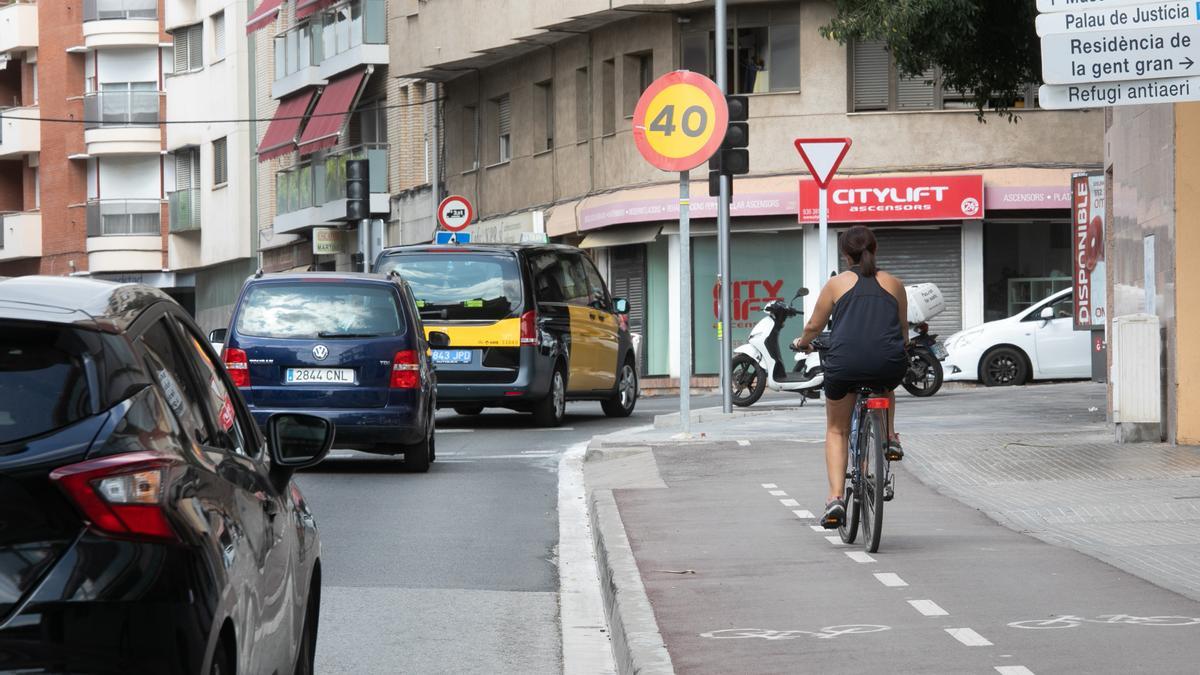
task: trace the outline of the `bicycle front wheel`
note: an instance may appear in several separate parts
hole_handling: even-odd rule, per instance
[[[881,538],[887,468],[884,449],[887,433],[886,410],[869,410],[864,422],[861,440],[860,468],[862,489],[861,504],[864,546],[868,552],[877,552]]]

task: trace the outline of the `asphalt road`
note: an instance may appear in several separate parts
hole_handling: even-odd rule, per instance
[[[437,460],[427,474],[405,474],[394,459],[335,449],[327,461],[297,479],[318,518],[323,548],[323,593],[317,663],[319,673],[553,673],[561,670],[556,551],[558,540],[557,492],[559,455],[568,447],[598,435],[653,422],[653,415],[677,410],[678,398],[642,399],[631,419],[606,419],[597,403],[571,403],[564,427],[548,430],[533,428],[530,416],[498,410],[467,418],[443,411],[438,417]],[[719,405],[719,397],[693,397],[693,407]]]

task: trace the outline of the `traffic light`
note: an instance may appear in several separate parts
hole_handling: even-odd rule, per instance
[[[367,159],[358,159],[346,161],[346,195],[347,199],[346,212],[347,219],[351,221],[358,221],[370,218],[369,207],[369,164]]]
[[[729,176],[732,196],[732,176],[749,173],[749,156],[748,97],[740,95],[725,96],[729,114],[729,123],[721,146],[709,161],[710,175],[709,179],[711,196],[716,196],[719,191],[719,176],[723,174]]]

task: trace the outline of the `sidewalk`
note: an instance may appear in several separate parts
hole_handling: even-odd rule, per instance
[[[822,406],[779,407],[730,418],[704,411],[695,415],[691,439],[678,439],[677,418],[635,432],[594,439],[585,465],[603,574],[620,609],[635,608],[613,622],[618,658],[647,672],[788,672],[845,669],[846,658],[868,659],[854,645],[875,636],[839,637],[838,626],[867,625],[907,635],[901,644],[893,634],[886,642],[890,660],[877,664],[894,672],[994,672],[1015,656],[1053,670],[1120,673],[1153,664],[1161,672],[1194,672],[1195,660],[1179,630],[1195,641],[1200,625],[1145,629],[1126,643],[1090,626],[1064,633],[1021,630],[1022,621],[1064,615],[1099,616],[1200,616],[1200,450],[1157,445],[1116,445],[1103,422],[1104,388],[1087,382],[1001,389],[952,388],[930,399],[899,398],[898,407],[907,456],[897,472],[897,500],[887,505],[882,549],[869,557],[858,547],[834,546],[811,527],[824,499]],[[929,617],[912,610],[933,601],[919,597],[900,607],[892,595],[876,595],[892,577],[905,579],[902,590],[937,595],[953,621],[971,621],[983,643],[966,658],[945,642],[962,627],[928,625]],[[881,571],[865,587],[846,582],[856,563]],[[753,627],[781,633],[734,635],[720,631]],[[620,631],[636,632],[626,648]]]

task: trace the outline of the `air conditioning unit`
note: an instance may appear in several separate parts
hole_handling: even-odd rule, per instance
[[[1162,351],[1160,322],[1157,316],[1145,314],[1135,314],[1113,318],[1112,351],[1113,417],[1116,427],[1118,442],[1157,442],[1162,440],[1162,376],[1161,359]]]

